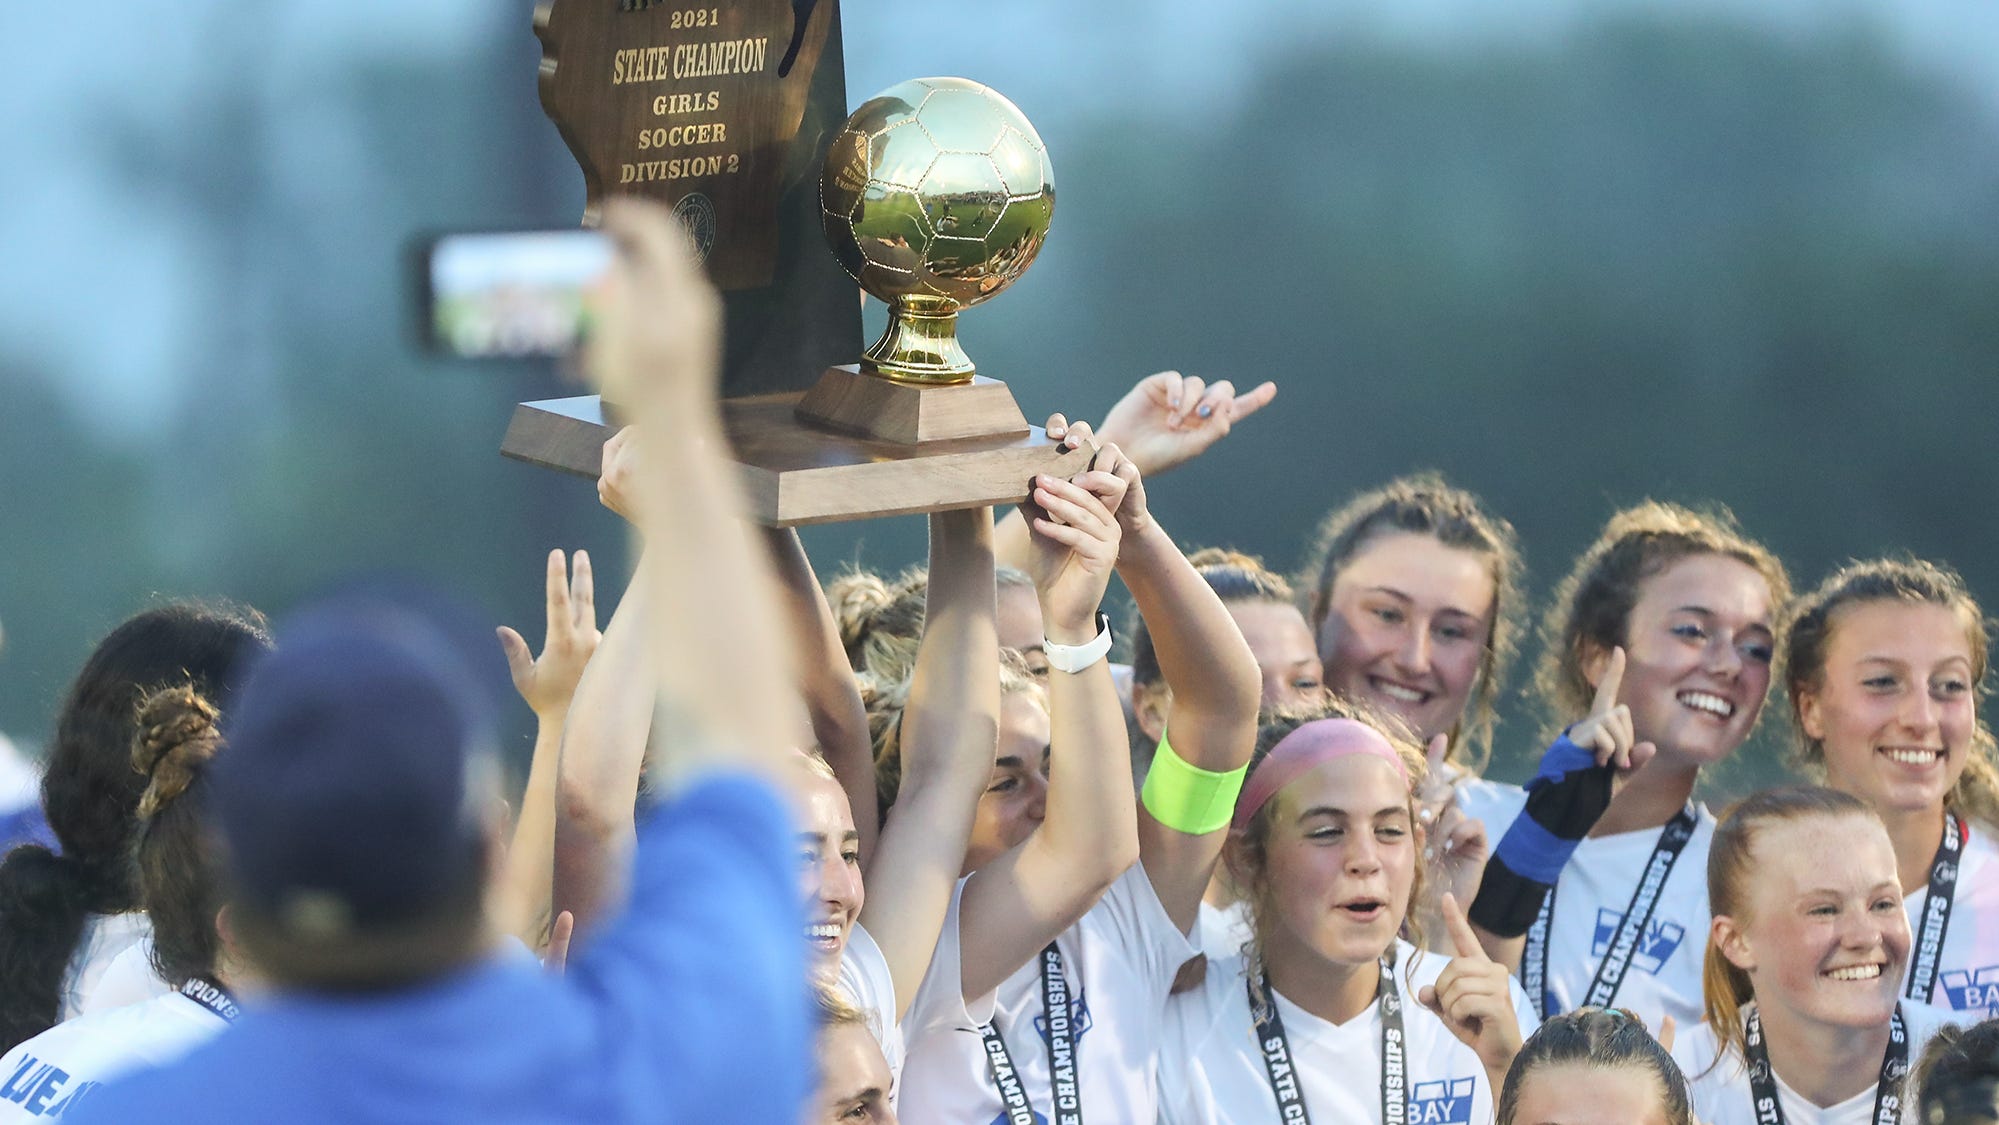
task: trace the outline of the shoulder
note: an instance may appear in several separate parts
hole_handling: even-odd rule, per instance
[[[1727,1084],[1740,1074],[1741,1066],[1732,1049],[1723,1048],[1711,1024],[1704,1023],[1679,1031],[1671,1055],[1691,1086],[1698,1088]],[[1725,1058],[1716,1066],[1716,1059],[1725,1054]]]
[[[1999,834],[1995,834],[1993,827],[1977,819],[1967,819],[1968,828],[1964,859],[1965,864],[1984,863],[1999,855]]]
[[[111,959],[92,987],[80,994],[80,1015],[88,1016],[122,1007],[167,994],[173,990],[156,973],[151,963],[152,943],[149,935],[128,946]]]
[[[1946,1008],[1904,1000],[1900,1006],[1909,1043],[1909,1056],[1912,1067],[1930,1039],[1946,1026],[1955,1024],[1966,1028],[1978,1021],[1974,1012],[1959,1012]]]
[[[168,995],[65,1022],[15,1047],[0,1064],[7,1075],[31,1074],[29,1087],[8,1092],[37,1115],[64,1113],[87,1098],[94,1098],[100,1084],[123,1075],[176,1060],[196,1046],[220,1033],[227,1025],[177,994]]]
[[[881,1012],[893,1013],[896,1008],[892,975],[884,955],[875,941],[864,927],[857,923],[852,928],[840,959],[838,978],[841,987],[853,1001],[870,1011],[870,1016],[878,1018]]]

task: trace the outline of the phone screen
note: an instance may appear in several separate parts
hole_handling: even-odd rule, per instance
[[[427,298],[426,334],[432,347],[450,355],[471,359],[558,356],[573,350],[581,335],[585,296],[609,268],[613,251],[605,235],[588,229],[520,232],[470,232],[446,234],[430,239],[418,261]]]

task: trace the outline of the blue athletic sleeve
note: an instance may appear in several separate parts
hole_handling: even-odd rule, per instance
[[[813,1070],[804,920],[793,853],[795,828],[778,795],[765,783],[737,775],[708,778],[647,816],[639,828],[627,911],[570,959],[568,980],[598,1012],[607,1081],[615,1083],[619,1120],[796,1122],[809,1091]]]

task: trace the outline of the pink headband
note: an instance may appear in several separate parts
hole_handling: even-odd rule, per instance
[[[1400,755],[1380,732],[1365,723],[1348,718],[1327,718],[1306,723],[1281,739],[1249,777],[1237,801],[1231,827],[1233,834],[1244,831],[1253,817],[1281,789],[1315,767],[1347,756],[1364,755],[1378,758],[1391,764],[1406,787],[1409,782],[1408,770]]]

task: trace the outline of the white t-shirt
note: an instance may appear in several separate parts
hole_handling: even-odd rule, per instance
[[[869,1027],[882,1049],[893,1080],[898,1079],[904,1066],[906,1050],[902,1029],[896,1018],[896,1001],[891,971],[879,946],[863,926],[856,923],[851,929],[841,957],[837,983],[848,999],[866,1015]]]
[[[1212,961],[1202,987],[1174,996],[1168,1006],[1165,1037],[1161,1045],[1161,1122],[1167,1125],[1276,1125],[1279,1111],[1250,1011],[1244,958]],[[1415,1001],[1419,987],[1434,983],[1450,959],[1431,952],[1417,957],[1412,946],[1398,941],[1398,975],[1403,1005],[1409,1121],[1481,1125],[1491,1121],[1496,1095],[1475,1052],[1456,1038],[1442,1022]],[[1344,1024],[1334,1024],[1307,1013],[1279,994],[1276,1002],[1307,1109],[1315,1122],[1381,1124],[1382,1028],[1378,1004]],[[1511,988],[1523,1038],[1539,1024],[1517,981]]]
[[[1709,1069],[1717,1054],[1717,1040],[1710,1026],[1704,1023],[1680,1032],[1672,1054],[1688,1079],[1694,1115],[1704,1125],[1760,1125],[1753,1102],[1750,1082],[1741,1056],[1731,1048],[1720,1064]],[[1874,1084],[1855,1096],[1830,1107],[1816,1107],[1786,1084],[1781,1074],[1775,1074],[1775,1082],[1786,1125],[1871,1125],[1876,1093]],[[1909,1065],[1913,1068],[1927,1042],[1942,1025],[1956,1021],[1951,1013],[1930,1006],[1903,1002],[1902,1009],[1910,1040]],[[1914,1125],[1913,1097],[1903,1098],[1903,1120]]]
[[[1985,826],[1973,820],[1956,881],[1952,908],[1929,1002],[1973,1020],[1999,1015],[1999,846]],[[1922,937],[1927,885],[1915,887],[1904,901],[1912,933],[1911,969]]]
[[[11,813],[27,807],[39,800],[41,776],[39,768],[4,735],[0,733],[0,814]]]
[[[1078,1081],[1086,1121],[1152,1122],[1156,1114],[1159,1031],[1168,993],[1181,966],[1199,952],[1166,914],[1141,866],[1135,864],[1108,889],[1095,906],[1057,939],[1068,982]],[[959,906],[966,883],[959,883],[934,956],[904,1025],[909,1043],[898,1110],[902,1120],[972,1125],[1005,1124],[1003,1103],[991,1076],[980,1028],[989,1019],[1002,1035],[1031,1107],[1044,1119],[1052,1117],[1051,1080],[1038,953],[992,993],[968,1005],[963,999],[960,960]]]
[[[62,1023],[16,1046],[0,1063],[0,1123],[43,1121],[67,1112],[99,1084],[129,1072],[170,1063],[228,1026],[222,1018],[176,991],[154,999]]]
[[[150,932],[112,958],[91,989],[81,996],[76,1017],[84,1017],[174,992],[173,988],[158,976],[151,962],[152,941]]]
[[[1557,1012],[1580,1008],[1649,863],[1663,830],[1649,828],[1582,840],[1564,869],[1557,885],[1548,951],[1546,988],[1555,996]],[[1641,1017],[1648,1027],[1658,1027],[1664,1014],[1671,1014],[1680,1027],[1691,1027],[1703,1018],[1702,974],[1710,920],[1705,872],[1717,820],[1700,806],[1694,833],[1679,854],[1612,1003]],[[1522,963],[1523,980],[1531,969]]]
[[[1496,846],[1500,835],[1524,807],[1525,793],[1521,786],[1460,774],[1454,781],[1457,806],[1468,816],[1485,824],[1490,845]]]
[[[1212,964],[1240,954],[1250,937],[1252,927],[1247,903],[1237,902],[1225,908],[1216,908],[1204,901],[1200,906],[1195,934],[1195,938],[1202,952]]]
[[[96,990],[103,975],[118,955],[143,939],[150,942],[151,926],[149,918],[140,910],[114,915],[92,915],[87,920],[68,967],[58,1021],[67,1021],[80,1015],[85,998]]]

